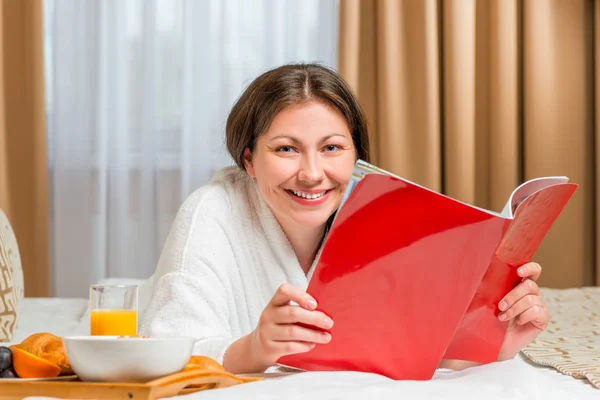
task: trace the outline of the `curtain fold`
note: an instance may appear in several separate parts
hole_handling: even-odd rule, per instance
[[[4,62],[4,40],[5,36],[2,29],[4,25],[3,21],[4,17],[3,7],[0,6],[0,35],[0,206],[10,219],[10,205],[9,186],[8,152],[6,136],[5,111],[5,95],[4,74],[4,70],[3,66]]]
[[[593,128],[593,49],[591,20],[587,17],[593,15],[592,3],[585,0],[574,0],[567,2],[548,0],[529,0],[524,2],[523,18],[524,72],[523,84],[524,118],[523,132],[525,180],[541,175],[564,174],[581,185],[541,245],[536,257],[549,267],[544,272],[546,281],[569,286],[592,284],[595,280],[595,244],[594,237],[598,229],[593,218],[594,212],[594,147],[595,140]]]
[[[375,147],[375,162],[384,168],[463,201],[500,212],[514,188],[524,180],[546,175],[566,175],[580,187],[533,257],[545,268],[539,284],[555,287],[574,287],[600,283],[600,263],[595,251],[600,223],[595,203],[598,187],[595,161],[597,157],[598,101],[594,100],[600,78],[597,61],[599,44],[599,1],[519,0],[378,0],[341,2],[339,71],[353,86],[366,110]]]
[[[490,24],[489,39],[489,95],[488,99],[489,115],[488,126],[490,151],[486,154],[489,158],[489,188],[488,206],[494,210],[500,210],[504,207],[507,197],[511,192],[523,179],[522,150],[521,142],[522,114],[521,84],[522,80],[522,48],[521,33],[522,8],[519,0],[492,0],[490,4],[490,11],[489,20]]]
[[[380,45],[377,62],[377,76],[389,77],[384,85],[378,86],[377,100],[379,116],[378,121],[378,133],[397,131],[397,135],[386,135],[389,140],[380,142],[377,147],[380,162],[405,171],[416,180],[425,182],[439,190],[442,184],[439,165],[441,165],[440,153],[441,149],[439,117],[440,97],[439,42],[435,27],[438,11],[434,1],[383,2],[377,11],[378,20],[383,21],[379,30],[378,41]],[[386,109],[385,104],[396,104],[395,109]],[[419,135],[410,134],[418,131]],[[425,166],[436,166],[429,169]]]
[[[597,156],[600,155],[600,0],[595,0],[594,3],[594,50],[595,58],[594,62],[595,68],[594,74],[595,78],[595,139],[596,137],[595,146],[596,164],[594,169],[595,173],[595,204],[597,205],[600,198],[600,157]],[[597,249],[600,249],[600,232],[595,231],[595,236],[595,281],[596,285],[600,286],[600,254]],[[600,210],[594,209],[596,227],[600,227]]]
[[[0,1],[0,186],[0,207],[5,210],[16,235],[22,261],[26,296],[47,296],[49,292],[49,266],[47,172],[44,84],[43,26],[42,4],[40,0]]]

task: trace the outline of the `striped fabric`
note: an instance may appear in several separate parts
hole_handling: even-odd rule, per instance
[[[560,289],[553,289],[543,288],[542,293],[550,313],[550,321],[546,330],[539,335],[537,339],[524,349],[522,353],[536,364],[552,367],[564,374],[579,379],[586,379],[600,390],[600,287],[584,287],[586,288]]]
[[[11,340],[17,327],[17,314],[19,301],[24,297],[24,284],[20,256],[15,236],[10,224],[4,212],[0,209],[0,342],[6,342]]]

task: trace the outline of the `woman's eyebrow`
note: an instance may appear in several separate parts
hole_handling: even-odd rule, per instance
[[[280,134],[271,138],[270,141],[272,141],[278,139],[289,139],[293,141],[294,143],[299,144],[303,141],[297,137],[289,134]],[[321,143],[326,141],[331,138],[337,136],[344,138],[346,138],[346,136],[342,134],[338,133],[332,133],[323,137],[320,141]]]
[[[278,139],[289,139],[293,141],[293,142],[297,144],[301,143],[301,140],[298,138],[294,136],[287,134],[280,134],[271,138],[270,141],[272,141]]]
[[[338,136],[343,138],[345,139],[348,137],[344,135],[339,133],[332,133],[322,138],[321,141],[322,142],[326,141],[331,138],[334,137]]]

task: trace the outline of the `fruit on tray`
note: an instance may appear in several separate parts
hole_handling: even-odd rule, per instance
[[[0,348],[0,371],[3,371],[11,367],[12,367],[12,352],[10,348],[3,346],[1,347]]]
[[[18,377],[16,373],[13,368],[13,355],[12,350],[8,347],[2,346],[0,349],[0,378],[16,378]]]
[[[62,340],[60,337],[50,333],[36,333],[28,337],[19,344],[11,346],[12,349],[18,348],[59,367],[60,367],[60,375],[71,375],[73,372],[65,352]]]
[[[207,371],[214,371],[225,372],[223,366],[213,359],[205,356],[191,356],[190,359],[186,365],[183,370],[185,371],[193,369],[203,369]]]
[[[13,379],[18,378],[19,378],[16,373],[12,367],[10,367],[10,368],[0,372],[0,379],[9,378]]]
[[[61,373],[61,368],[55,364],[19,348],[16,347],[12,349],[13,351],[13,367],[15,371],[20,378],[51,378],[56,377]]]

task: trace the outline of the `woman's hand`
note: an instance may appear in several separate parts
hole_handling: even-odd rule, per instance
[[[287,283],[281,285],[261,315],[256,329],[248,335],[233,343],[227,351],[224,360],[225,369],[234,373],[241,373],[262,372],[276,363],[279,358],[285,355],[306,352],[314,348],[316,344],[328,343],[331,338],[330,334],[319,330],[301,326],[299,324],[314,326],[323,329],[330,329],[333,325],[333,320],[321,312],[315,311],[317,304],[313,298],[305,292]],[[299,306],[289,305],[290,301],[296,302]]]
[[[325,344],[331,340],[331,334],[299,325],[300,323],[326,329],[333,327],[333,320],[321,312],[315,311],[317,304],[315,300],[305,292],[287,283],[280,286],[260,317],[258,325],[253,333],[252,342],[252,352],[266,368],[274,364],[282,356],[292,354],[306,352],[314,348],[317,343]],[[296,302],[299,306],[289,305],[290,301]]]
[[[535,281],[541,276],[542,267],[538,264],[531,262],[519,267],[517,273],[523,280],[499,302],[500,313],[497,317],[502,321],[509,321],[504,341],[499,354],[498,360],[500,361],[514,358],[521,350],[530,343],[547,327],[549,320],[549,313],[541,296],[539,288]]]

